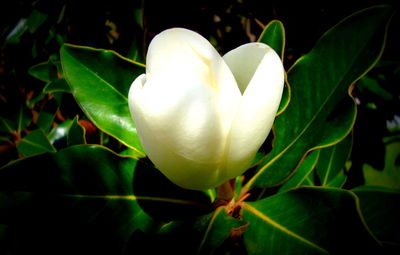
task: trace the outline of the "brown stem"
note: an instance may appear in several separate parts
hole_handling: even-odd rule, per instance
[[[217,195],[216,199],[215,204],[219,206],[228,204],[233,198],[234,197],[235,189],[235,179],[232,179],[228,181],[217,187],[216,186]]]

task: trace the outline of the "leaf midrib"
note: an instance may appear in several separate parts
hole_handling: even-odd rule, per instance
[[[328,181],[328,176],[329,176],[332,169],[332,166],[333,160],[336,150],[336,148],[338,147],[334,146],[331,152],[331,155],[330,155],[328,164],[326,173],[325,174],[324,179],[322,183],[323,186],[327,185]]]
[[[312,173],[315,167],[316,166],[319,159],[320,151],[317,151],[318,154],[316,159],[313,163],[309,170],[307,171],[306,175],[302,177],[300,181],[297,183],[295,187],[299,187],[304,181],[306,181],[311,185],[315,184],[311,181],[309,174],[310,175]],[[315,153],[314,151],[313,153]]]
[[[36,143],[26,139],[22,139],[20,143],[26,143],[35,147],[43,149],[47,151],[50,151],[48,150],[52,149],[50,150],[54,152],[55,151],[54,148],[50,147],[46,147],[41,145],[41,144]]]
[[[163,202],[175,204],[191,205],[200,207],[204,207],[208,205],[199,202],[187,200],[171,198],[161,197],[144,196],[126,195],[96,195],[74,194],[61,194],[62,196],[76,198],[98,199],[113,200],[130,200],[134,201],[138,200],[153,201]]]
[[[84,70],[87,71],[93,76],[97,78],[104,84],[109,88],[115,92],[120,96],[128,103],[128,101],[127,97],[118,90],[113,86],[105,79],[100,76],[86,65],[79,61],[79,59],[74,56],[75,55],[69,53],[67,49],[65,49],[65,51],[74,61],[76,63],[80,66],[83,67]]]
[[[275,228],[278,229],[283,232],[308,245],[316,249],[325,254],[329,254],[329,252],[323,248],[311,241],[305,238],[304,238],[297,234],[289,230],[289,229],[275,221],[270,218],[269,217],[247,203],[244,203],[244,209],[261,219],[263,221]]]
[[[200,254],[201,251],[207,239],[213,225],[217,217],[223,208],[224,207],[220,207],[215,210],[215,211],[207,226],[206,230],[203,237],[201,241],[198,249],[196,253],[196,254]]]
[[[277,155],[273,158],[258,171],[248,182],[245,186],[250,187],[258,177],[260,175],[271,165],[290,149],[303,135],[308,129],[311,125],[314,122],[321,112],[325,107],[325,105],[329,100],[336,90],[339,85],[337,85],[332,91],[327,98],[323,103],[316,113],[295,139]],[[337,83],[340,84],[340,82]]]
[[[23,116],[22,118],[23,110],[21,106],[19,110],[18,122],[17,133],[21,133],[22,129],[21,131],[22,127],[22,120]]]
[[[100,80],[104,85],[105,86],[113,91],[122,98],[123,102],[118,102],[122,104],[124,104],[122,103],[128,104],[128,98],[118,90],[114,87],[106,80],[104,79],[91,69],[79,61],[79,59],[69,52],[67,47],[63,46],[63,52],[69,56],[71,60],[79,66],[90,73],[92,75]],[[90,113],[86,111],[85,107],[81,107],[82,109],[92,122],[104,132],[108,134],[112,133],[113,135],[115,131],[109,132],[109,129],[104,129],[100,127],[102,126],[98,124],[98,118],[93,117]],[[127,137],[121,138],[117,138],[117,139],[127,146],[131,148],[140,154],[145,155],[145,154],[128,142],[125,141]],[[71,86],[73,92],[76,91],[76,88],[73,86]],[[70,83],[68,78],[68,75],[65,75],[67,81]],[[63,70],[67,71],[64,67],[64,65],[62,62]],[[81,98],[74,93],[75,98],[76,97]],[[83,103],[79,101],[81,100],[77,100],[79,104]],[[119,57],[118,55],[115,56]],[[134,125],[133,126],[136,128]]]
[[[8,132],[12,132],[13,130],[10,126],[6,119],[2,118],[0,118],[0,120],[6,128]]]

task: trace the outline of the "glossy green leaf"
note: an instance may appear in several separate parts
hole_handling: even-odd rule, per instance
[[[398,159],[400,155],[400,142],[395,140],[386,144],[385,162],[384,169],[380,170],[381,169],[375,169],[371,166],[367,164],[363,165],[363,170],[365,182],[366,185],[374,185],[387,187],[400,189],[400,166],[398,162]]]
[[[359,197],[361,211],[368,226],[375,235],[388,249],[393,248],[396,252],[392,251],[392,253],[385,253],[388,254],[395,254],[400,252],[400,231],[399,233],[400,225],[400,206],[399,208],[400,200],[400,189],[390,189],[382,187],[372,186],[363,186],[354,189],[355,194]]]
[[[19,142],[17,146],[18,152],[23,155],[28,156],[49,152],[54,152],[56,151],[54,147],[50,144],[50,142],[44,132],[40,129],[31,132],[20,141]]]
[[[243,225],[240,221],[228,215],[225,211],[223,207],[219,207],[211,214],[202,217],[198,219],[194,227],[198,230],[201,230],[203,233],[200,244],[198,245],[197,254],[212,254],[216,248],[220,247],[224,240],[226,240],[233,231]]]
[[[325,186],[340,188],[342,188],[346,182],[347,178],[347,176],[344,171],[345,170],[341,170],[334,178],[330,180],[330,182]]]
[[[36,125],[40,128],[46,133],[48,132],[51,127],[56,114],[56,112],[44,110],[43,110],[39,112],[38,118],[36,124]]]
[[[71,93],[71,89],[65,79],[62,77],[63,75],[62,69],[60,61],[53,59],[51,56],[47,62],[41,63],[31,67],[27,72],[34,77],[43,81],[47,83],[43,89],[43,93],[47,93],[62,92]]]
[[[60,149],[67,147],[67,138],[70,127],[72,123],[72,120],[66,120],[55,127],[49,132],[48,137],[48,138],[50,142],[55,148]]]
[[[55,112],[50,112],[42,110],[39,114],[37,123],[36,123],[39,128],[40,128],[46,133],[48,132],[50,128],[55,117]]]
[[[308,188],[297,188],[256,202],[245,202],[243,209],[243,220],[250,222],[244,233],[244,242],[249,255],[256,254],[365,254],[378,254],[379,247],[377,242],[364,226],[363,221],[358,212],[356,196],[351,192],[345,190],[330,188]]]
[[[291,96],[291,90],[290,86],[286,81],[284,87],[284,88],[281,101],[277,112],[276,115],[277,116],[281,115],[286,109],[288,106],[290,102]]]
[[[356,13],[345,19],[323,35],[315,46],[310,52],[295,63],[288,73],[288,81],[292,90],[291,101],[285,111],[275,119],[274,128],[275,138],[273,150],[259,167],[258,172],[246,183],[246,188],[265,186],[273,186],[282,183],[304,157],[309,150],[330,146],[337,143],[349,134],[355,120],[356,109],[354,101],[347,95],[350,86],[372,68],[382,54],[387,28],[392,12],[391,8],[386,6],[377,6]]]
[[[90,48],[67,45],[63,45],[61,52],[61,59],[65,77],[69,84],[75,98],[82,109],[94,124],[104,132],[113,136],[129,147],[136,150],[144,155],[128,106],[128,92],[131,84],[136,77],[145,71],[144,66],[140,64],[124,58],[112,51],[104,50],[98,50]]]
[[[67,138],[67,142],[68,146],[70,146],[82,144],[86,144],[85,134],[85,130],[84,127],[79,124],[78,120],[78,116],[76,116],[73,120],[69,128]]]
[[[251,166],[255,165],[261,162],[262,160],[266,155],[266,153],[264,152],[258,151],[260,152],[257,152],[255,157],[254,158],[252,164],[251,162]]]
[[[45,82],[50,82],[58,78],[57,73],[57,68],[50,59],[49,61],[38,64],[31,67],[28,71],[29,74],[36,78]]]
[[[316,150],[312,152],[301,162],[301,163],[292,177],[286,182],[285,182],[279,190],[279,192],[282,192],[292,188],[294,188],[305,185],[315,185],[314,181],[313,172],[317,163],[319,159],[320,154],[320,150]]]
[[[337,176],[338,176],[345,166],[345,164],[348,159],[349,158],[352,146],[352,135],[348,135],[344,140],[333,146],[321,149],[320,156],[316,168],[317,174],[319,178],[321,186],[329,186],[329,183]]]
[[[67,93],[71,93],[71,90],[68,84],[64,78],[60,78],[52,81],[47,84],[46,85],[43,89],[43,92],[46,93],[62,92]]]
[[[146,249],[149,254],[158,254],[162,253],[177,254],[224,254],[217,251],[223,243],[230,235],[236,229],[244,224],[237,219],[230,216],[225,212],[224,207],[219,207],[214,211],[206,215],[184,221],[177,221],[164,224],[157,233],[159,240],[153,238],[158,238],[150,235],[149,242],[156,240],[159,245]],[[150,246],[147,244],[141,244],[144,246]]]
[[[242,183],[243,185],[244,176],[238,176],[235,178],[235,182],[234,189],[235,187],[234,197],[234,201],[238,201],[241,198],[242,194],[241,194],[243,186]]]
[[[58,104],[56,100],[54,99],[50,99],[52,100],[47,101],[43,108],[39,113],[36,125],[40,128],[46,133],[48,132],[52,125],[57,111],[58,109]]]
[[[277,20],[273,20],[266,26],[258,40],[260,42],[262,42],[268,45],[274,49],[281,58],[283,60],[285,44],[285,30],[283,25],[281,21]]]
[[[119,151],[119,155],[125,156],[129,156],[137,158],[142,158],[143,156],[143,154],[139,153],[135,150],[132,149],[128,147],[127,148],[120,152]],[[103,144],[106,144],[108,139],[101,139],[103,140]],[[106,134],[102,133],[102,137],[103,136]]]
[[[10,239],[17,254],[37,253],[48,254],[52,253],[63,254],[81,253],[122,254],[129,244],[132,234],[136,231],[149,231],[158,225],[160,221],[152,217],[146,212],[149,208],[142,208],[141,202],[150,201],[158,205],[159,214],[176,214],[187,215],[188,210],[199,211],[192,208],[201,208],[208,205],[196,199],[195,191],[187,191],[182,189],[156,190],[164,187],[158,180],[150,181],[145,179],[135,180],[144,176],[143,172],[159,171],[134,158],[119,156],[104,147],[93,145],[79,145],[66,148],[56,153],[48,153],[15,161],[0,169],[0,194],[4,197],[0,201],[0,222],[7,224],[12,231],[19,234]],[[141,190],[143,185],[150,187],[153,192],[162,195],[159,197],[152,196],[150,192]],[[27,194],[18,201],[12,198],[17,198],[19,194]],[[180,209],[174,213],[170,211]],[[140,190],[142,195],[137,195]]]
[[[48,135],[49,140],[51,144],[55,146],[58,150],[69,146],[82,144],[86,144],[85,131],[84,127],[79,124],[78,119],[78,115],[72,120],[66,120],[65,122],[61,123],[52,129]]]

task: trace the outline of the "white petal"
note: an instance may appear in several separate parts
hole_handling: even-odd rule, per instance
[[[208,41],[195,33],[184,29],[172,29],[162,33],[155,38],[150,45],[148,54],[146,75],[139,76],[132,84],[129,95],[129,106],[144,149],[151,160],[170,180],[183,187],[191,189],[206,189],[220,185],[220,171],[221,159],[224,152],[226,139],[237,106],[240,99],[240,94],[233,76],[225,63]]]
[[[223,151],[222,145],[224,137],[218,125],[215,125],[218,121],[215,111],[210,108],[211,104],[204,105],[201,101],[205,95],[200,91],[194,91],[192,95],[189,94],[178,102],[166,102],[161,97],[165,96],[160,93],[155,95],[145,93],[143,89],[143,84],[147,85],[145,78],[145,74],[137,78],[132,85],[129,94],[129,106],[142,144],[148,156],[161,172],[177,185],[190,189],[207,189],[218,184],[220,159]]]
[[[242,174],[247,168],[269,133],[279,106],[284,86],[284,68],[279,57],[273,49],[266,45],[261,43],[250,43],[241,46],[227,53],[224,57],[224,59],[232,71],[241,89],[243,94],[238,113],[233,123],[230,136],[230,142],[227,157],[227,168],[230,175],[235,176]]]
[[[160,87],[168,86],[171,90],[176,91],[191,90],[194,85],[201,84],[213,89],[213,96],[217,97],[216,101],[221,123],[225,132],[229,131],[233,118],[237,108],[237,103],[240,99],[240,92],[231,71],[219,54],[209,42],[199,34],[189,30],[181,28],[175,28],[166,30],[159,34],[151,41],[148,52],[146,62],[147,68],[146,72],[147,76],[147,80],[158,79],[164,82],[154,82],[151,86]],[[146,90],[150,85],[146,85]]]

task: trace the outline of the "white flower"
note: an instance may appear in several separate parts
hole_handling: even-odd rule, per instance
[[[262,43],[251,43],[240,46],[221,57],[209,42],[200,35],[187,29],[173,28],[159,34],[150,42],[146,62],[146,72],[135,79],[129,91],[129,107],[144,149],[150,159],[165,176],[177,185],[189,189],[201,190],[215,187],[243,173],[249,166],[258,150],[266,138],[271,128],[280,102],[284,84],[284,69],[280,59],[273,49]]]

